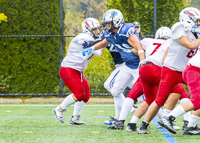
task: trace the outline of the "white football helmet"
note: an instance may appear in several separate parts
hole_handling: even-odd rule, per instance
[[[162,38],[166,39],[170,39],[172,36],[172,32],[170,28],[168,27],[161,27],[156,31],[155,38],[156,39],[164,39]]]
[[[111,10],[107,10],[104,15],[103,18],[103,22],[104,24],[111,23],[113,24],[111,25],[113,26],[109,27],[104,28],[109,32],[111,32],[115,29],[119,28],[124,22],[123,16],[121,12],[119,10],[115,9],[109,9]]]
[[[179,20],[180,22],[184,21],[182,22],[186,22],[190,24],[192,25],[190,26],[196,26],[195,23],[196,20],[200,20],[200,11],[196,8],[192,7],[188,7],[184,9],[179,13]]]
[[[92,30],[93,29],[100,29],[101,27],[98,21],[94,18],[86,18],[82,23],[82,32],[86,33],[90,35],[94,38],[96,39],[99,37],[93,33]]]

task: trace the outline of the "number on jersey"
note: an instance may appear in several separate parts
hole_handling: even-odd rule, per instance
[[[192,58],[197,52],[198,48],[195,50],[190,50],[186,56],[188,58]]]
[[[153,43],[153,45],[158,45],[156,47],[151,54],[152,55],[157,51],[162,44],[160,43]]]

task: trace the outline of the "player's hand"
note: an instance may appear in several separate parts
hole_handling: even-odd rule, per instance
[[[200,34],[200,27],[195,27],[193,26],[191,30],[191,31],[195,33]]]
[[[84,49],[92,46],[91,42],[89,41],[84,41],[84,43],[82,45]]]
[[[89,55],[94,49],[94,47],[90,47],[88,48],[87,48],[82,51],[82,55],[85,56],[86,54]]]

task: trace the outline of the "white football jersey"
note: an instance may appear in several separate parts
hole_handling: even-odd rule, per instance
[[[159,48],[166,40],[160,39],[145,38],[142,40],[141,39],[141,44],[144,50],[145,50],[145,54],[146,58],[149,57],[149,56],[154,54]]]
[[[171,39],[167,39],[169,40],[162,40],[162,43],[156,45],[159,45],[152,51],[156,51],[155,52],[151,52],[153,53],[148,57],[146,58],[144,62],[151,62],[155,64],[153,65],[156,65],[160,67],[164,66],[163,65],[163,58],[167,49],[168,48],[171,41]]]
[[[178,41],[182,36],[186,36],[192,41],[196,40],[196,38],[191,31],[191,26],[187,23],[181,22],[177,22],[179,23],[174,24],[172,28],[172,39],[169,47],[169,51],[165,59],[163,66],[165,66],[175,71],[177,71],[182,72],[185,67],[190,59],[191,58],[196,54],[196,50],[191,50],[179,44]]]
[[[83,47],[83,43],[88,42],[94,42],[95,40],[91,35],[84,33],[82,33],[73,38],[68,48],[67,55],[63,60],[61,64],[61,67],[69,67],[81,72],[83,72],[86,68],[90,61],[94,56],[94,55],[99,56],[100,56],[102,52],[101,48],[100,50],[96,50],[92,52],[88,55],[87,54],[84,56],[82,55]]]
[[[189,60],[188,64],[192,64],[190,65],[200,68],[200,46],[199,46],[196,54]]]

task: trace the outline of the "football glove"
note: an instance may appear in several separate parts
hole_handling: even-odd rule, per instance
[[[87,48],[82,51],[82,55],[85,56],[87,52],[87,56],[88,55],[95,49],[92,45],[92,47]]]
[[[191,32],[193,32],[199,34],[200,34],[200,27],[195,27],[193,26],[191,30]]]

